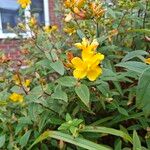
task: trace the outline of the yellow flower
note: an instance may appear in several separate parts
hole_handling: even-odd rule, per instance
[[[80,49],[84,51],[91,52],[93,51],[94,52],[98,46],[99,44],[95,38],[90,44],[90,41],[88,39],[84,38],[83,38],[81,43],[76,43],[75,46]]]
[[[30,86],[31,80],[27,79],[22,81],[21,77],[19,80],[19,77],[16,75],[14,75],[13,78],[13,80],[15,84],[20,86],[21,85],[22,85],[27,88],[28,87]],[[20,80],[21,80],[21,81],[20,82]]]
[[[86,58],[82,56],[82,59],[78,57],[73,58],[72,61],[71,61],[75,69],[73,72],[74,77],[78,79],[82,79],[87,76],[87,78],[91,81],[92,81],[96,80],[98,76],[102,74],[102,70],[99,66],[99,65],[104,58],[104,55],[100,53],[96,53],[98,54],[95,54]]]
[[[51,26],[44,26],[43,28],[44,32],[49,33],[53,32],[51,31],[55,31],[59,28],[55,25]]]
[[[65,3],[64,3],[67,8],[71,8],[75,6],[79,8],[81,8],[85,2],[87,0],[66,0]]]
[[[29,21],[29,25],[30,27],[34,27],[37,23],[37,21],[35,17],[31,17]]]
[[[71,61],[75,69],[73,72],[74,77],[78,79],[84,79],[82,78],[86,77],[91,81],[92,81],[96,80],[98,76],[102,74],[102,70],[99,65],[102,61],[104,59],[104,55],[100,53],[96,53],[96,48],[97,48],[99,44],[95,38],[91,43],[88,39],[84,38],[83,38],[81,43],[76,43],[75,46],[83,51],[81,53],[81,58],[77,57],[74,57]]]
[[[12,77],[14,82],[16,85],[20,85],[20,81],[17,75],[15,75]]]
[[[145,59],[145,63],[149,64],[150,66],[150,58],[146,58],[148,59]]]
[[[99,44],[95,38],[90,44],[90,41],[88,39],[84,38],[83,38],[81,43],[76,43],[75,46],[80,49],[82,50],[82,58],[84,61],[88,59],[94,55],[97,47],[98,47]]]
[[[18,23],[17,26],[22,30],[26,30],[26,25],[23,23]]]
[[[65,32],[69,34],[70,35],[74,34],[75,32],[76,34],[76,29],[73,27],[67,27],[63,29],[64,31]]]
[[[23,9],[25,9],[30,3],[31,5],[31,0],[18,0],[17,2],[20,4]]]
[[[92,14],[93,16],[98,18],[104,15],[105,11],[105,10],[102,6],[101,4],[94,2],[93,1],[90,5],[90,10],[91,8]]]
[[[27,79],[27,81],[26,79],[24,83],[23,81],[23,86],[25,87],[29,87],[31,82],[31,80]]]
[[[20,94],[14,93],[10,95],[9,98],[11,101],[16,102],[21,102],[19,103],[23,102],[23,96]]]

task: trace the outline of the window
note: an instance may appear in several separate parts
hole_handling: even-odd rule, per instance
[[[13,28],[20,22],[24,19],[19,16],[19,3],[18,5],[17,0],[0,0],[0,38],[15,37],[16,37],[16,33],[15,35],[10,29],[9,31],[8,27]],[[37,19],[39,24],[44,25],[49,25],[49,13],[48,4],[48,0],[32,0],[32,4],[24,11],[25,18],[26,16],[25,22],[27,25],[28,19],[26,19],[32,15],[34,15]],[[30,10],[32,11],[29,11]]]

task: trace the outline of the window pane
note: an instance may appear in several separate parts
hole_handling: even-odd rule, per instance
[[[44,24],[45,20],[44,22],[44,7],[43,0],[32,0],[31,9],[32,13],[37,19],[39,23],[40,24]]]
[[[12,28],[16,26],[19,21],[20,23],[21,18],[19,16],[19,5],[17,4],[17,0],[4,0],[2,1],[0,0],[0,11],[2,23],[2,31],[5,33],[11,32],[9,31],[8,30],[8,26],[10,26]]]

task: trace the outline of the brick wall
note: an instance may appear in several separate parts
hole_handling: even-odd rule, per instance
[[[13,39],[1,39],[0,37],[0,51],[3,50],[7,53],[9,53],[13,55],[16,55],[16,58],[19,54],[19,50],[18,52],[19,48],[19,40]],[[55,0],[49,0],[49,8],[50,24],[53,25],[58,25],[61,29],[60,18],[62,17],[57,17],[55,13]]]
[[[19,53],[18,49],[19,51],[19,44],[20,44],[19,40],[11,39],[0,39],[0,52],[1,50],[4,51],[6,53],[8,53],[12,55],[16,55],[16,57],[17,57]]]
[[[61,25],[62,22],[62,18],[61,14],[57,15],[56,16],[55,4],[58,3],[54,0],[49,0],[49,9],[50,23],[52,25],[57,25],[61,30],[62,24]]]

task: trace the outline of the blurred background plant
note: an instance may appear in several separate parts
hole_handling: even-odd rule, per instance
[[[57,5],[58,13],[64,14],[63,19],[63,30],[55,25],[48,25],[44,26],[40,25],[34,15],[28,18],[29,22],[27,28],[21,21],[13,31],[29,29],[30,33],[28,37],[21,39],[21,55],[19,59],[14,59],[10,56],[2,53],[0,61],[1,72],[0,78],[0,148],[13,150],[24,149],[35,149],[40,150],[55,149],[78,150],[82,149],[97,150],[119,150],[123,149],[146,150],[150,149],[150,131],[149,127],[150,123],[150,99],[149,101],[150,93],[150,56],[149,52],[150,48],[150,4],[148,0],[140,0],[136,1],[126,0],[113,1],[81,0],[58,0]],[[20,15],[24,17],[22,12],[29,5],[30,1],[18,0],[21,6],[20,11]]]

